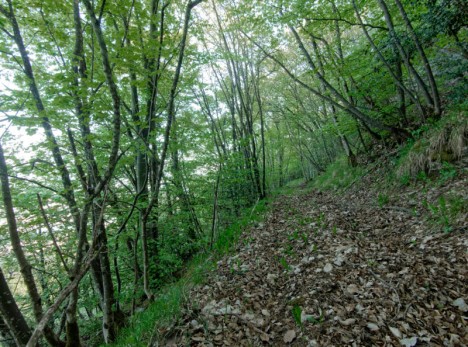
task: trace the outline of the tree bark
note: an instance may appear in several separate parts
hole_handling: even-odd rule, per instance
[[[415,104],[421,117],[424,118],[424,111],[419,100],[417,95],[407,87],[405,85],[402,78],[401,63],[402,58],[399,49],[395,42],[393,45],[399,58],[396,65],[396,71],[394,71],[387,60],[383,55],[380,49],[376,45],[374,41],[371,37],[363,21],[356,4],[355,0],[353,0],[353,6],[356,16],[367,39],[376,53],[380,61],[384,64],[386,68],[393,80],[398,89],[399,96],[400,102],[400,111],[406,111],[401,106],[401,102],[404,101],[405,92],[409,97]]]
[[[440,94],[439,94],[436,82],[433,74],[432,69],[424,50],[407,15],[405,10],[400,0],[395,0],[395,2],[405,23],[420,56],[428,79],[431,90],[434,103],[434,116],[439,117],[442,111],[441,106]]]
[[[389,30],[390,37],[392,38],[394,43],[397,48],[400,55],[409,71],[413,76],[422,92],[425,99],[428,105],[435,109],[435,104],[434,100],[430,94],[428,90],[426,85],[419,74],[414,67],[410,60],[409,54],[405,51],[396,33],[391,15],[386,4],[384,0],[377,0],[384,14],[385,21]]]
[[[3,320],[6,324],[6,329],[13,337],[17,345],[21,347],[26,345],[32,333],[23,315],[19,309],[11,291],[4,276],[2,269],[0,267],[0,320]]]

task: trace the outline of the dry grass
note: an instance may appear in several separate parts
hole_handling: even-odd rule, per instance
[[[405,176],[415,177],[421,172],[429,173],[438,170],[443,162],[452,162],[460,159],[467,153],[468,137],[468,119],[461,113],[456,116],[446,121],[441,125],[430,130],[414,143],[407,156],[404,158],[397,171],[398,176],[402,177]]]

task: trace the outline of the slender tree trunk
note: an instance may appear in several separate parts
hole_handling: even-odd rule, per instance
[[[399,84],[403,84],[403,72],[401,66],[402,62],[399,56],[396,63],[395,64],[395,73],[396,77],[400,83],[396,85],[397,90],[399,107],[398,108],[400,115],[404,121],[405,125],[406,124],[408,123],[407,119],[406,110],[406,100],[404,87],[403,89]]]
[[[212,218],[211,232],[210,241],[210,249],[213,249],[213,247],[215,240],[215,236],[217,223],[218,215],[218,197],[219,189],[221,174],[221,170],[222,166],[220,164],[219,166],[214,189],[213,209]]]
[[[412,38],[414,43],[421,58],[429,83],[432,95],[434,110],[434,116],[439,117],[442,111],[441,106],[440,94],[439,94],[436,82],[433,74],[432,69],[424,50],[407,15],[405,10],[400,0],[394,0],[407,27],[409,33]]]
[[[384,14],[384,17],[391,37],[399,52],[401,57],[403,60],[409,71],[413,76],[421,90],[426,101],[428,105],[435,109],[435,104],[434,100],[430,94],[428,90],[426,85],[419,74],[414,67],[410,60],[408,53],[404,50],[398,37],[396,33],[391,15],[386,4],[384,0],[377,0]]]
[[[2,269],[0,267],[0,324],[6,329],[1,329],[11,334],[18,346],[25,346],[31,336],[31,331],[24,317],[19,309],[15,300],[11,292],[3,273]],[[3,326],[3,321],[5,322],[6,326]]]
[[[351,148],[348,140],[339,127],[338,118],[336,114],[336,108],[331,104],[331,110],[333,122],[335,126],[343,148],[348,159],[349,164],[354,167],[357,165],[356,157]],[[315,39],[312,40],[313,47],[320,71],[325,79],[325,71],[322,59]],[[340,63],[343,64],[343,55],[341,45],[341,36],[338,24],[335,20],[335,29],[337,38],[338,46],[338,50],[340,58]],[[325,113],[325,116],[327,116],[327,108],[323,99],[323,109]],[[323,91],[327,88],[322,84]],[[327,149],[327,147],[324,140],[324,148]],[[332,160],[330,157],[330,161]],[[323,132],[322,135],[323,138]]]
[[[16,218],[13,206],[7,168],[2,145],[0,143],[0,175],[3,201],[9,233],[12,248],[19,265],[22,276],[30,298],[32,302],[33,311],[36,321],[40,321],[43,315],[42,300],[38,290],[36,284],[32,271],[32,267],[27,259],[22,247],[18,231]],[[58,338],[50,327],[46,327],[44,332],[48,342],[53,346],[64,346],[63,342]]]
[[[115,296],[110,264],[106,230],[103,219],[104,211],[104,201],[101,201],[93,205],[93,221],[94,237],[100,250],[99,257],[101,267],[101,271],[103,290],[103,296],[101,300],[101,304],[103,312],[103,320],[102,324],[104,340],[108,343],[115,340],[116,334],[115,307]]]
[[[352,1],[355,13],[359,23],[367,39],[376,53],[378,57],[382,62],[385,66],[390,74],[394,82],[399,89],[399,93],[403,93],[403,97],[405,92],[415,104],[421,117],[424,118],[424,111],[418,98],[418,96],[406,87],[399,73],[401,70],[401,56],[400,51],[396,44],[397,43],[393,43],[397,52],[396,54],[400,56],[398,60],[396,68],[396,72],[395,73],[387,60],[383,55],[380,49],[376,45],[374,41],[371,37],[366,27],[363,22],[355,1],[355,0]],[[400,100],[401,102],[401,95]]]

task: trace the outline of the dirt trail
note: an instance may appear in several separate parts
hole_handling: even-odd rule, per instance
[[[236,251],[218,262],[217,268],[204,285],[194,289],[182,321],[170,331],[163,345],[170,346],[435,346],[459,346],[468,345],[467,313],[468,289],[466,220],[457,221],[461,227],[448,234],[439,232],[417,213],[420,205],[411,208],[411,201],[419,199],[416,192],[407,192],[391,205],[381,208],[363,192],[350,193],[339,198],[330,194],[299,192],[295,195],[277,197],[264,221],[243,235]],[[466,190],[466,179],[449,188]]]

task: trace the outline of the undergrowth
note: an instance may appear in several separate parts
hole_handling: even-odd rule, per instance
[[[342,156],[328,166],[325,171],[313,181],[311,183],[312,188],[314,188],[320,191],[332,190],[334,191],[346,188],[365,174],[365,168],[361,166],[353,167],[349,165],[346,157]]]
[[[468,123],[463,110],[454,110],[445,116],[437,123],[424,126],[413,132],[413,139],[409,140],[406,145],[401,148],[397,164],[396,174],[404,185],[411,180],[423,180],[429,175],[435,173],[439,173],[448,178],[454,173],[451,163],[459,159],[463,156],[467,144],[468,128]]]
[[[180,318],[183,308],[188,302],[190,290],[196,285],[201,284],[207,279],[207,275],[215,268],[216,262],[219,258],[233,250],[237,244],[240,236],[250,225],[260,222],[264,217],[269,205],[269,199],[258,201],[253,207],[245,209],[236,223],[220,232],[211,250],[207,244],[204,252],[200,253],[191,260],[186,266],[186,271],[182,277],[176,282],[168,284],[160,290],[155,301],[148,306],[144,311],[135,313],[126,326],[120,330],[117,341],[110,346],[146,346],[150,343],[156,341],[160,338],[159,331],[172,324]]]

